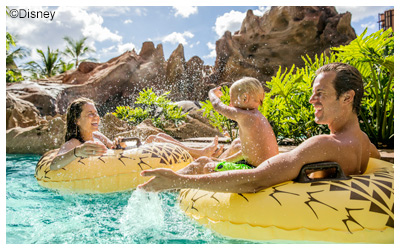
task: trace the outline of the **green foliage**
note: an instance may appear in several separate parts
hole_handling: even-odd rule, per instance
[[[14,70],[6,70],[6,82],[10,83],[11,82],[19,82],[24,80],[24,79],[21,74],[21,73]]]
[[[159,96],[156,95],[151,88],[149,89],[145,89],[140,92],[135,104],[145,105],[149,113],[154,112],[155,108],[159,107],[162,111],[161,118],[152,116],[152,119],[154,124],[161,128],[165,125],[165,121],[172,121],[177,126],[180,122],[184,121],[187,114],[182,114],[182,108],[178,107],[177,105],[173,104],[171,100],[166,97],[171,93],[169,92],[164,93]]]
[[[60,60],[59,73],[63,73],[67,71],[72,69],[74,66],[74,64],[72,63],[67,63],[62,60]]]
[[[157,127],[163,129],[168,122],[173,122],[177,126],[181,122],[185,120],[187,113],[182,114],[182,108],[181,108],[174,104],[167,98],[168,92],[162,94],[158,96],[154,93],[152,89],[145,89],[140,92],[135,104],[140,105],[140,107],[133,108],[128,106],[118,106],[113,114],[118,118],[128,122],[129,123],[134,125],[138,125],[143,121],[148,118],[152,120],[153,124]],[[156,114],[156,109],[160,110],[160,113]]]
[[[95,52],[94,50],[84,44],[86,43],[87,37],[82,37],[81,39],[75,40],[67,36],[63,38],[67,43],[66,50],[62,53],[65,55],[72,58],[72,59],[75,63],[75,68],[77,68],[80,62],[91,60],[89,61],[93,61],[96,59],[90,58],[81,58],[83,57],[87,54],[91,52]]]
[[[29,52],[26,48],[21,47],[13,49],[11,48],[17,46],[16,43],[17,43],[14,37],[8,32],[6,32],[6,82],[19,82],[24,80],[20,71],[17,66],[15,62],[15,59],[21,59],[27,56],[28,56]]]
[[[16,46],[14,39],[14,37],[8,32],[6,32],[6,49],[7,53],[9,51],[11,46]]]
[[[111,113],[114,115],[118,118],[122,120],[126,121],[130,124],[137,125],[139,124],[147,118],[149,117],[149,113],[141,108],[132,108],[128,106],[118,106],[115,111],[115,112]]]
[[[310,65],[308,64],[303,68],[295,68],[294,64],[288,72],[287,68],[283,73],[280,67],[277,73],[266,85],[270,90],[266,95],[263,105],[258,109],[270,122],[278,141],[287,138],[293,139],[296,145],[305,139],[315,135],[327,132],[326,128],[318,125],[314,122],[313,109],[308,102],[311,95],[311,83],[315,74],[313,69],[320,62],[319,60],[315,63]]]
[[[164,93],[159,96],[156,95],[151,88],[149,89],[144,89],[139,93],[139,97],[137,99],[135,103],[138,104],[148,105],[148,106],[152,105],[156,105],[161,107],[165,107],[166,106],[171,102],[167,97],[167,94],[168,96],[170,92],[168,92]]]
[[[278,139],[291,138],[297,143],[306,138],[319,134],[330,132],[325,126],[319,126],[313,122],[314,118],[312,107],[308,102],[311,92],[311,85],[317,69],[326,64],[333,62],[342,62],[355,66],[360,72],[363,78],[365,91],[360,114],[360,122],[362,130],[367,134],[373,143],[379,147],[393,146],[394,130],[394,33],[390,29],[386,31],[379,31],[365,37],[366,30],[350,44],[331,49],[334,53],[330,56],[318,55],[312,60],[309,56],[303,57],[305,64],[304,68],[296,68],[292,67],[289,71],[280,69],[270,82],[266,82],[266,86],[272,90],[267,95],[260,110],[270,122]]]
[[[365,91],[360,114],[361,120],[361,127],[363,130],[378,147],[393,147],[394,139],[394,34],[391,28],[385,31],[382,30],[365,37],[367,29],[358,37],[348,45],[331,49],[337,53],[336,56],[340,60],[356,67],[361,73],[363,77]]]
[[[211,125],[217,128],[221,133],[228,132],[229,135],[232,142],[238,135],[237,130],[238,130],[237,123],[234,121],[218,113],[213,107],[210,101],[206,100],[205,102],[201,102],[203,111],[203,116],[205,116],[209,120]],[[229,105],[230,103],[229,87],[225,86],[220,89],[221,90],[223,94],[221,98],[221,100],[225,105]]]
[[[31,61],[26,64],[26,69],[32,73],[34,79],[35,78],[40,78],[49,77],[53,76],[57,74],[60,66],[60,59],[59,52],[58,50],[52,51],[48,46],[46,55],[42,50],[38,49],[37,48],[37,53],[40,55],[41,59],[39,62]]]

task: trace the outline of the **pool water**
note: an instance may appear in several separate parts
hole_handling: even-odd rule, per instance
[[[146,193],[138,190],[127,192],[108,194],[80,194],[62,193],[46,189],[38,185],[34,175],[35,167],[40,155],[25,155],[7,154],[6,159],[6,243],[17,244],[34,243],[43,244],[47,243],[56,244],[63,243],[86,244],[96,243],[101,244],[186,244],[205,244],[258,243],[253,241],[237,240],[221,236],[189,219],[180,209],[177,200],[178,193],[169,192],[157,193]]]

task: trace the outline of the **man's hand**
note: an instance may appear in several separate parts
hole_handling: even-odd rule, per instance
[[[141,176],[155,176],[145,183],[138,186],[139,189],[142,189],[149,192],[157,192],[170,189],[182,188],[181,185],[181,177],[170,169],[164,168],[158,168],[160,169],[149,170],[145,170],[141,172]]]

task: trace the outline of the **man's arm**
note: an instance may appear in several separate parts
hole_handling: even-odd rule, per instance
[[[239,170],[227,171],[201,175],[180,175],[175,173],[169,169],[163,169],[147,170],[142,172],[142,176],[156,176],[139,187],[147,191],[159,191],[171,189],[188,188],[200,189],[217,192],[248,193],[252,193],[286,181],[292,180],[297,177],[301,168],[304,164],[323,161],[335,161],[338,155],[337,144],[333,139],[328,136],[317,136],[307,140],[295,149],[287,153],[283,153],[275,156],[267,160],[255,169],[247,170]]]

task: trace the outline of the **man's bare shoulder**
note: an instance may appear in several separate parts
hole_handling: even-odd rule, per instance
[[[318,135],[311,137],[306,140],[301,144],[300,144],[298,148],[316,146],[336,146],[341,143],[340,142],[340,141],[336,139],[333,135],[329,135],[325,134],[323,135]]]
[[[330,135],[317,135],[319,136],[314,136],[306,140],[301,144],[289,153],[294,160],[299,161],[303,164],[318,162],[325,161],[336,161],[340,150],[340,142],[334,136]]]

